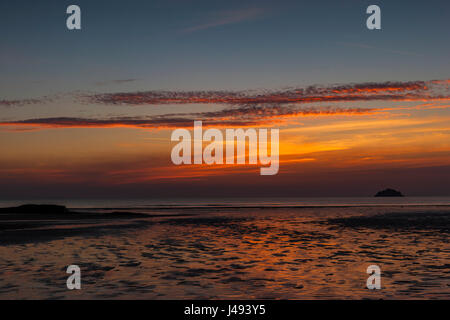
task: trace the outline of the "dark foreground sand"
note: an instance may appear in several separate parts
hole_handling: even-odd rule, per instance
[[[159,218],[169,216],[181,216],[179,215],[168,215],[160,214],[156,215],[125,211],[108,211],[100,213],[96,212],[78,212],[59,205],[35,205],[34,204],[7,208],[0,208],[0,245],[27,243],[32,243],[79,235],[91,235],[100,232],[105,232],[129,228],[142,228],[151,223],[150,218]]]

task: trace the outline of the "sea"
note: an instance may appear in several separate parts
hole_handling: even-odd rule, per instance
[[[67,206],[73,213],[74,218],[40,222],[33,226],[17,224],[17,229],[0,230],[3,239],[9,239],[6,233],[26,235],[19,240],[0,242],[0,299],[309,299],[450,299],[450,197],[410,197],[374,198],[323,198],[137,199],[40,199],[0,200],[0,208],[28,204],[58,204]],[[77,212],[88,213],[129,212],[143,214],[130,218],[76,219]],[[69,290],[67,267],[71,265],[80,266],[81,290]],[[370,265],[379,267],[380,288],[369,290]]]

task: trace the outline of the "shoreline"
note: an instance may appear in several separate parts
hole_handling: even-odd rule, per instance
[[[194,225],[201,225],[205,218],[209,221],[216,221],[222,217],[214,215],[218,213],[245,214],[256,210],[264,215],[274,211],[282,213],[287,210],[291,211],[308,212],[315,209],[327,212],[328,208],[332,212],[341,209],[356,210],[352,216],[332,216],[322,215],[312,219],[308,223],[317,223],[331,228],[352,229],[368,229],[375,230],[386,229],[402,231],[418,231],[450,233],[450,206],[425,205],[419,206],[296,206],[212,206],[145,208],[107,208],[85,209],[78,211],[57,205],[23,205],[18,207],[0,208],[0,245],[23,243],[31,243],[42,240],[46,241],[79,235],[90,235],[107,231],[117,231],[147,227],[151,224],[169,222],[175,224],[179,224],[188,220]],[[373,209],[371,213],[364,216],[357,213],[360,208]],[[154,214],[158,211],[165,212],[178,209],[179,213],[163,214]],[[378,212],[378,208],[382,208],[387,212],[382,213]],[[398,212],[399,208],[406,212]],[[391,207],[393,211],[386,211]],[[97,212],[102,209],[106,212]],[[131,209],[136,211],[126,211]]]

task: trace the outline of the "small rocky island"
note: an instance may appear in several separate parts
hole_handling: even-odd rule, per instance
[[[380,191],[374,196],[376,197],[404,197],[404,195],[399,191],[393,189],[387,188],[387,189]]]

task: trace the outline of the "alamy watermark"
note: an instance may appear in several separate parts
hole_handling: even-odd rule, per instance
[[[194,121],[194,136],[192,140],[191,133],[186,129],[177,129],[172,132],[171,141],[181,141],[172,148],[171,157],[172,161],[175,165],[188,164],[205,164],[209,165],[218,164],[246,164],[246,159],[248,155],[248,164],[260,164],[264,166],[260,168],[260,175],[274,175],[278,173],[279,167],[279,129],[270,129],[270,143],[268,143],[268,129],[225,129],[225,141],[221,130],[213,128],[208,129],[203,132],[202,121]],[[204,142],[211,142],[204,148],[203,149]],[[270,155],[267,149],[270,148]],[[225,146],[225,156],[224,153],[224,144]],[[235,155],[235,148],[237,151]]]
[[[366,25],[369,30],[380,30],[381,28],[381,10],[379,6],[377,5],[371,5],[366,9],[366,13],[371,15],[367,18],[366,23]]]
[[[377,289],[377,290],[381,289],[381,270],[379,266],[375,265],[371,265],[367,267],[366,273],[371,275],[367,278],[366,284],[367,288],[371,290]]]
[[[71,5],[67,7],[66,13],[71,15],[67,17],[66,22],[66,26],[68,30],[81,30],[81,10],[79,6],[77,5]]]
[[[80,290],[81,288],[81,271],[79,266],[77,265],[71,265],[67,267],[66,273],[71,274],[68,278],[66,282],[66,285],[69,290],[75,290],[73,289]]]

